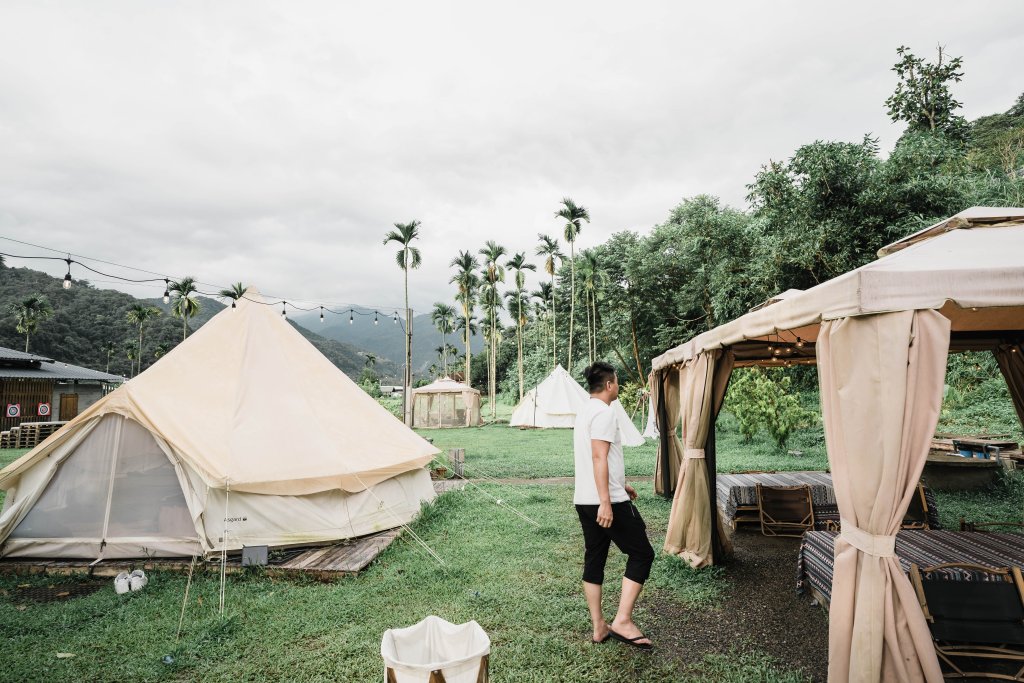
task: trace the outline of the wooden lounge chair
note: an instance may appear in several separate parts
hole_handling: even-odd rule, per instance
[[[912,563],[910,577],[930,629],[938,658],[952,670],[945,674],[945,678],[977,678],[1024,681],[1024,580],[1018,567],[1001,569],[969,564],[945,564],[921,568]],[[983,580],[957,581],[932,573],[937,570],[951,568],[986,574]],[[975,667],[983,661],[1000,662],[1016,674],[988,671],[967,671],[962,666]]]
[[[797,486],[779,487],[764,486],[756,483],[756,493],[762,534],[766,536],[780,536],[801,537],[804,532],[814,528],[814,514],[810,486],[806,484]]]
[[[901,526],[902,529],[927,529],[931,528],[928,515],[929,509],[925,495],[924,486],[919,483],[909,505]]]

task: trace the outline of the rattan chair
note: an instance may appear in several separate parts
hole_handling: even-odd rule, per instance
[[[930,629],[939,660],[952,670],[945,673],[945,678],[977,678],[1024,681],[1024,580],[1018,567],[998,569],[972,564],[945,564],[921,568],[912,563],[910,577]],[[982,580],[955,580],[932,573],[941,569],[957,569],[983,575]],[[1007,672],[970,670],[985,662],[995,666],[1001,663]]]
[[[756,484],[756,493],[762,534],[766,536],[780,536],[801,537],[804,532],[814,528],[814,513],[810,486],[806,484],[797,486],[775,487]]]
[[[925,495],[925,490],[923,485],[919,483],[909,505],[901,526],[902,529],[927,529],[931,528],[928,515],[929,511],[929,507]]]

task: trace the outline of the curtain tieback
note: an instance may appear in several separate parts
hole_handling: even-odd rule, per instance
[[[840,538],[864,553],[877,557],[895,557],[896,535],[873,535],[851,523],[846,519],[840,518],[841,528]]]
[[[684,451],[684,459],[705,459],[705,449],[687,448]]]

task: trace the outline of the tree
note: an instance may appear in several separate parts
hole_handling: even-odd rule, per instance
[[[475,271],[479,264],[474,256],[469,251],[460,251],[458,256],[451,261],[450,266],[456,268],[456,272],[448,282],[457,286],[456,301],[462,305],[463,315],[458,328],[464,331],[465,376],[464,380],[467,384],[471,384],[471,360],[472,356],[470,342],[471,336],[475,331],[473,324],[473,312],[476,305],[476,296],[480,284],[480,280]]]
[[[105,372],[109,373],[110,369],[110,361],[112,354],[116,352],[117,348],[116,344],[113,340],[109,340],[101,346],[101,350],[106,354],[106,365]]]
[[[607,275],[600,265],[598,257],[594,250],[586,250],[580,253],[583,259],[581,266],[582,289],[587,310],[588,330],[588,353],[592,364],[598,355],[597,344],[597,324],[598,318],[597,303],[598,295],[607,282]]]
[[[498,335],[494,331],[498,323],[497,316],[501,306],[500,294],[497,286],[499,282],[504,282],[505,272],[500,260],[506,253],[506,249],[492,240],[488,240],[479,252],[484,257],[483,270],[484,287],[482,292],[485,296],[485,302],[488,315],[488,324],[490,331],[488,356],[489,360],[488,375],[488,385],[492,419],[496,418],[496,375],[497,341]]]
[[[150,320],[159,316],[161,312],[158,308],[141,304],[133,304],[129,309],[126,315],[127,320],[138,327],[138,350],[135,357],[138,361],[138,369],[136,373],[133,366],[132,371],[136,374],[141,373],[143,354],[142,350],[143,344],[143,333],[145,324]]]
[[[134,340],[125,340],[123,343],[122,348],[129,362],[131,367],[134,367],[134,362],[137,351],[137,347]]]
[[[375,354],[369,353],[365,353],[364,362],[365,367],[371,369],[375,367],[376,361],[377,359]]]
[[[155,346],[153,353],[155,359],[158,359],[164,355],[166,355],[171,349],[170,345],[165,343],[160,343]]]
[[[232,300],[232,307],[235,307],[234,302],[242,298],[245,294],[248,288],[249,287],[240,282],[236,282],[229,288],[220,290],[218,295],[228,298]]]
[[[896,89],[886,101],[887,111],[893,121],[905,121],[911,130],[922,130],[941,133],[953,139],[962,140],[966,138],[968,127],[964,118],[954,113],[963,106],[950,92],[950,84],[961,81],[963,76],[961,56],[949,58],[940,44],[937,49],[939,58],[933,63],[917,57],[905,45],[896,49],[900,59],[891,69],[899,76]]]
[[[590,217],[586,208],[578,205],[570,198],[566,197],[562,201],[563,206],[554,216],[566,220],[564,228],[564,237],[570,245],[570,266],[571,270],[570,287],[570,309],[567,370],[572,371],[572,359],[574,324],[575,286],[575,264],[574,243],[580,232],[584,221],[590,223]]]
[[[436,302],[430,317],[435,327],[442,335],[442,348],[448,346],[446,339],[448,334],[451,334],[455,329],[455,321],[457,313],[454,307],[448,304],[441,302]],[[445,354],[443,360],[443,371],[445,376],[448,376],[447,354]]]
[[[537,234],[541,242],[534,252],[538,255],[544,256],[544,270],[550,275],[550,281],[547,299],[550,303],[548,309],[551,315],[552,347],[552,371],[557,364],[557,342],[555,308],[555,287],[554,280],[559,260],[564,260],[564,254],[560,250],[558,240],[545,234]],[[542,283],[541,290],[545,289]]]
[[[526,318],[524,314],[524,305],[527,314],[529,310],[529,298],[525,289],[525,270],[536,271],[536,266],[526,261],[525,252],[517,252],[509,260],[507,266],[514,271],[515,290],[506,294],[514,304],[515,308],[510,305],[507,309],[511,312],[515,310],[516,314],[519,390],[519,401],[523,399],[524,391],[523,387],[524,381],[523,356],[523,329],[526,323]]]
[[[9,305],[8,310],[15,318],[17,332],[25,335],[25,353],[29,352],[30,337],[37,331],[40,323],[52,317],[55,311],[44,295],[33,295],[21,301]]]
[[[402,246],[396,253],[396,262],[403,271],[404,277],[405,311],[406,316],[405,333],[405,353],[404,390],[403,394],[405,423],[411,427],[411,404],[409,395],[410,391],[412,374],[411,365],[411,327],[408,290],[408,272],[410,268],[417,269],[421,264],[421,255],[419,249],[412,246],[412,242],[419,237],[419,221],[414,220],[406,224],[394,223],[395,230],[390,231],[383,240],[384,246],[394,241]]]
[[[187,337],[187,325],[188,319],[196,316],[201,310],[200,302],[191,295],[197,293],[195,279],[191,277],[186,277],[178,281],[172,281],[169,285],[169,291],[174,298],[172,305],[172,315],[183,319],[183,342]]]

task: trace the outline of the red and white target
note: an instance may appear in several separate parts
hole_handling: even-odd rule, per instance
[[[39,403],[38,406],[37,415],[42,417],[46,417],[51,415],[51,406],[49,402],[45,403]]]
[[[11,418],[15,418],[20,417],[20,404],[7,404],[6,411],[6,417]]]

